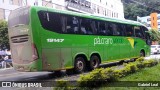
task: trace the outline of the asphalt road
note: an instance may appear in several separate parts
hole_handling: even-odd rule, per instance
[[[41,79],[39,80],[46,79],[48,78],[51,73],[52,75],[52,72],[19,72],[13,69],[13,68],[10,68],[6,69],[1,69],[0,72],[0,81],[22,81],[26,80],[25,81],[30,80],[34,80]]]
[[[9,69],[0,69],[0,81],[32,81],[36,80],[34,81],[39,80],[57,80],[55,79],[60,78],[67,75],[65,73],[62,73],[62,75],[54,75],[54,73],[52,72],[19,72],[17,71],[12,68],[7,68]],[[156,59],[160,59],[160,54],[155,54],[157,55],[151,55],[150,57],[146,57],[146,59],[154,58]],[[70,75],[73,76],[75,75]]]

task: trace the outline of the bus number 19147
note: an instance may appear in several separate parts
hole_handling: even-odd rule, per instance
[[[65,40],[63,39],[55,39],[49,38],[51,39],[47,39],[47,42],[63,42]]]

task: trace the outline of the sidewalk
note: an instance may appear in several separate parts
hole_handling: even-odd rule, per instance
[[[2,70],[13,69],[15,68],[11,67],[8,67],[10,68],[0,68],[0,72]]]

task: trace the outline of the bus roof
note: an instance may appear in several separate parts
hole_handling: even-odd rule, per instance
[[[145,26],[145,25],[139,22],[131,20],[124,19],[112,18],[108,17],[98,16],[91,14],[82,13],[76,12],[65,10],[59,10],[52,8],[41,6],[31,6],[32,9],[36,9],[37,11],[42,10],[44,10],[48,11],[55,12],[63,14],[72,15],[82,17],[90,18],[91,19],[102,20],[106,21],[115,22],[119,23],[132,25],[141,26]]]

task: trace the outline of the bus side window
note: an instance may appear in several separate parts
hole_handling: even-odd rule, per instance
[[[117,24],[116,23],[112,23],[113,35],[118,36],[120,35],[120,32]]]
[[[61,17],[62,29],[62,33],[67,33],[66,25],[67,23],[66,24],[67,18],[64,16]]]
[[[49,19],[48,17],[47,21],[48,19],[49,29],[54,32],[59,32],[60,33],[62,28],[60,27],[62,27],[61,24],[60,19],[61,21],[60,17],[61,19],[61,15],[57,13],[49,12]]]
[[[152,43],[149,33],[147,31],[149,30],[147,28],[143,26],[142,28],[141,26],[142,32],[143,30],[145,40],[148,45],[151,45]]]
[[[67,20],[66,29],[67,33],[73,33],[73,31],[71,27],[72,23],[72,20],[70,16],[67,16]]]
[[[83,34],[87,34],[87,32],[85,26],[85,21],[81,19],[80,22],[80,33]]]
[[[121,23],[122,31],[120,32],[123,32],[123,36],[127,36],[126,27],[126,25],[122,24]]]
[[[106,33],[105,22],[101,21],[100,23],[99,21],[99,30],[98,31],[100,35],[106,35]]]
[[[56,32],[61,33],[62,29],[61,31],[62,28],[61,23],[61,15],[59,13],[49,12],[43,11],[39,11],[38,13],[41,24],[43,28],[53,32]]]
[[[146,40],[146,43],[149,45],[153,44],[152,43],[152,41],[150,37],[149,33],[146,32],[146,38],[145,36]]]
[[[126,36],[124,26],[123,24],[118,24],[118,29],[120,33],[120,36]]]
[[[84,18],[81,18],[80,22],[80,26],[81,34],[93,34],[93,31],[91,26],[92,20]]]
[[[134,26],[135,36],[141,38],[143,38],[144,40],[144,36],[142,31],[139,26]]]
[[[69,33],[74,34],[79,32],[78,28],[79,24],[78,18],[77,17],[69,16],[68,14],[67,18],[67,22],[66,27],[67,33]]]
[[[128,25],[125,26],[126,30],[126,35],[129,36],[134,36],[134,32],[133,27],[134,26]]]
[[[92,22],[94,21],[89,19],[87,21],[86,25],[87,25],[87,34],[93,34],[94,31],[93,30],[94,30],[94,28],[92,28]],[[87,25],[88,24],[88,25]]]
[[[111,24],[106,22],[106,26],[105,24],[107,31],[106,35],[112,36],[113,34],[112,26],[110,25]]]
[[[142,25],[141,29],[144,34],[144,38],[146,39],[151,36],[149,34],[147,31],[149,30],[143,26]]]
[[[72,28],[74,32],[74,33],[78,33],[78,28],[79,22],[77,17],[72,17]]]
[[[97,22],[95,21],[91,21],[91,28],[93,32],[93,34],[97,34]]]

